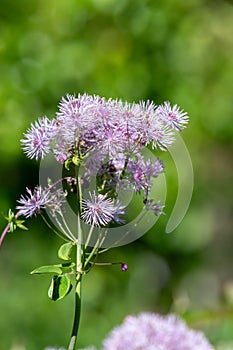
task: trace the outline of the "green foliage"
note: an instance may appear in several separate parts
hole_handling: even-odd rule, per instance
[[[48,297],[54,301],[60,300],[67,296],[72,289],[72,285],[71,276],[75,274],[74,270],[75,264],[71,261],[69,261],[61,264],[59,264],[42,266],[35,269],[30,273],[32,274],[45,275],[49,274],[53,274],[52,280],[50,286],[48,290]],[[64,244],[59,248],[58,253],[59,258],[66,260],[70,260],[70,256],[73,245],[72,241]]]
[[[71,279],[69,275],[58,275],[60,276],[54,275],[52,279],[51,284],[49,288],[48,293],[49,298],[53,300],[54,301],[60,300],[62,299],[71,291],[72,287]]]
[[[73,245],[74,247],[73,242],[69,242],[64,244],[59,248],[58,253],[58,257],[63,260],[70,260],[70,255],[72,251]]]
[[[27,230],[29,229],[22,224],[26,221],[24,220],[19,220],[11,209],[9,209],[8,216],[4,216],[4,218],[8,221],[9,227],[9,231],[12,232],[16,230],[18,228],[23,230]]]
[[[32,276],[33,274],[42,275],[53,274],[52,280],[48,292],[48,297],[54,301],[63,299],[67,295],[68,295],[72,288],[71,275],[75,274],[73,269],[76,264],[70,261],[61,264],[41,266],[31,271]],[[70,256],[73,245],[72,241],[64,244],[59,248],[58,253],[58,257],[63,260],[70,260]]]
[[[32,274],[55,274],[59,275],[62,274],[62,269],[56,265],[51,265],[47,266],[42,266],[35,269],[30,273]]]

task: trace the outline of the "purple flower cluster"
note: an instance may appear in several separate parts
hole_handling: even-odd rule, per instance
[[[122,154],[131,154],[136,151],[149,144],[154,148],[160,147],[164,151],[174,140],[174,129],[181,131],[188,122],[188,117],[186,113],[179,109],[177,105],[171,107],[169,102],[166,102],[162,105],[156,106],[152,101],[128,104],[124,103],[120,100],[106,99],[98,96],[80,95],[76,96],[69,95],[61,100],[56,118],[51,121],[46,117],[40,119],[24,134],[25,138],[22,141],[23,148],[29,158],[43,159],[45,155],[51,151],[54,153],[58,161],[63,162],[75,154],[78,150],[83,155],[92,150],[94,150],[103,155],[107,155],[111,158],[115,158]]]
[[[147,195],[149,194],[149,190],[151,185],[151,178],[155,178],[161,173],[163,173],[164,169],[163,162],[157,158],[155,162],[153,164],[149,158],[146,162],[142,157],[138,157],[137,161],[133,160],[134,159],[129,159],[127,166],[126,171],[129,175],[127,181],[128,179],[128,183],[136,192],[140,192],[141,190]]]
[[[129,316],[124,320],[123,324],[113,330],[103,342],[103,350],[171,350],[214,350],[206,338],[203,333],[188,328],[185,323],[174,315],[163,316],[151,313],[143,313],[137,316]]]
[[[97,183],[96,193],[90,193],[90,199],[83,199],[81,217],[87,224],[97,226],[106,226],[112,221],[119,223],[125,222],[120,217],[124,212],[124,208],[117,200],[117,186],[120,182],[122,186],[136,192],[144,193],[144,204],[147,203],[146,209],[153,210],[156,215],[160,215],[162,211],[162,206],[149,200],[149,196],[152,180],[164,171],[163,163],[158,158],[154,161],[143,158],[142,149],[150,144],[154,148],[165,150],[173,143],[175,130],[181,131],[186,125],[189,117],[176,105],[172,107],[168,101],[158,107],[152,102],[124,103],[120,100],[107,99],[94,95],[80,94],[76,96],[68,95],[60,101],[56,117],[52,121],[45,117],[41,118],[24,133],[25,138],[21,140],[23,149],[29,158],[42,159],[51,151],[59,163],[65,164],[68,170],[71,163],[78,167],[83,166],[82,185],[88,187],[92,177],[96,175]],[[49,205],[55,215],[60,209],[62,201],[62,195],[60,194],[57,206],[52,205],[52,198],[48,191],[37,187],[33,193],[27,189],[28,194],[19,200],[20,205],[17,207],[22,215],[28,217],[39,212]]]

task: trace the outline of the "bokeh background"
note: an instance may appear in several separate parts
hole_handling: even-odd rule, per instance
[[[0,14],[0,211],[5,215],[9,207],[14,208],[16,201],[25,190],[25,186],[32,187],[38,183],[38,163],[26,159],[20,148],[20,140],[24,131],[37,117],[46,115],[51,118],[55,115],[60,98],[67,93],[89,93],[131,101],[150,99],[158,103],[168,100],[181,106],[190,116],[190,126],[181,134],[191,154],[194,169],[195,181],[192,202],[184,220],[174,232],[166,235],[165,228],[177,195],[177,173],[169,154],[159,153],[165,163],[168,192],[166,206],[166,216],[159,219],[154,228],[135,243],[109,251],[103,258],[107,261],[125,261],[129,266],[128,273],[122,273],[118,267],[96,267],[85,279],[79,346],[99,345],[110,329],[120,323],[126,315],[148,310],[162,313],[175,312],[183,316],[190,326],[203,330],[218,350],[233,350],[233,243],[232,230],[233,188],[232,184],[233,116],[232,93],[233,71],[233,7],[231,1],[217,0],[46,0],[1,0]],[[67,346],[73,317],[73,301],[71,295],[62,301],[52,302],[47,297],[47,288],[50,282],[49,277],[30,276],[29,272],[37,266],[58,262],[56,250],[62,242],[50,232],[38,218],[28,221],[29,232],[18,231],[7,236],[0,251],[0,350],[41,350],[47,345]],[[1,215],[0,224],[3,229],[5,222]]]

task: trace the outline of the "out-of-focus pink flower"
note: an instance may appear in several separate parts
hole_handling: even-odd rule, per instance
[[[174,315],[163,316],[151,313],[143,313],[137,316],[128,316],[121,325],[114,329],[103,342],[103,350],[214,350],[202,332],[190,329],[187,326],[181,319]]]

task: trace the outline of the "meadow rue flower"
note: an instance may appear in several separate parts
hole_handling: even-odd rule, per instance
[[[50,152],[50,143],[55,130],[55,124],[46,117],[37,119],[39,120],[35,122],[35,125],[31,124],[31,128],[24,134],[25,138],[21,140],[22,148],[28,157],[32,159],[33,157],[37,160],[41,158],[43,159],[46,154]]]
[[[128,316],[121,325],[114,329],[103,342],[103,350],[181,350],[215,350],[205,337],[203,333],[188,328],[184,322],[175,315],[162,316],[157,314],[149,313],[143,313],[136,316]]]
[[[103,154],[107,154],[114,159],[121,153],[136,153],[143,147],[151,143],[154,148],[159,147],[164,151],[174,140],[173,128],[180,130],[184,128],[188,121],[187,113],[181,111],[177,105],[172,107],[169,102],[165,102],[164,105],[157,106],[152,102],[128,103],[124,103],[120,100],[106,99],[95,95],[91,96],[86,94],[75,96],[67,94],[66,98],[63,97],[59,105],[59,111],[54,119],[51,122],[47,117],[41,118],[25,133],[25,139],[21,141],[25,152],[29,158],[43,158],[50,150],[54,153],[58,159],[64,160],[68,158],[78,146],[83,153],[94,149]]]
[[[160,201],[156,202],[155,204],[152,199],[146,199],[145,201],[144,199],[145,209],[148,210],[149,210],[153,211],[156,216],[165,215],[165,212],[164,214],[163,210],[165,206],[160,204]]]
[[[88,188],[91,183],[93,176],[96,180],[96,192],[89,193],[90,199],[82,197],[79,215],[85,223],[95,226],[105,226],[112,222],[119,224],[124,224],[122,217],[125,213],[125,207],[118,201],[118,187],[131,190],[143,196],[143,202],[146,210],[152,210],[156,216],[162,213],[163,206],[149,198],[153,180],[164,171],[163,162],[158,158],[154,161],[145,158],[142,152],[143,148],[149,145],[153,148],[159,148],[164,151],[174,142],[174,129],[180,131],[185,128],[188,121],[188,115],[176,105],[172,106],[167,102],[157,106],[154,102],[148,101],[136,103],[130,103],[115,99],[106,99],[97,95],[80,94],[76,95],[67,95],[61,98],[55,118],[50,120],[45,116],[37,120],[27,131],[21,141],[23,150],[30,159],[43,159],[50,151],[57,161],[65,166],[66,170],[70,171],[70,166],[76,166],[79,170],[79,182],[82,188],[77,191],[76,175],[71,174],[74,178],[69,188],[70,192],[78,195],[78,191]],[[27,218],[40,213],[44,209],[49,209],[52,216],[58,222],[57,216],[63,216],[62,207],[68,194],[65,190],[54,190],[53,185],[43,189],[39,185],[33,190],[27,189],[26,195],[20,197],[17,208],[19,211],[17,215],[22,215]]]
[[[33,191],[27,188],[26,187],[26,192],[27,192],[25,196],[21,195],[20,199],[18,201],[19,205],[15,208],[19,210],[19,214],[27,218],[37,214],[40,214],[43,209],[47,208],[51,212],[52,216],[55,216],[62,213],[62,205],[65,201],[66,196],[66,192],[64,192],[60,189],[56,189],[56,188],[52,186],[44,189],[40,186],[37,186]]]
[[[82,209],[81,218],[88,224],[96,226],[100,226],[102,225],[104,226],[111,222],[114,218],[114,217],[118,217],[118,212],[122,213],[122,206],[118,206],[120,205],[118,204],[115,205],[113,200],[111,198],[107,198],[107,195],[104,195],[100,194],[96,195],[96,193],[92,192],[94,193],[89,193],[90,199],[91,200],[86,200],[85,198],[82,202]]]
[[[188,123],[188,118],[187,113],[181,110],[180,110],[179,106],[175,105],[172,108],[169,102],[165,102],[164,104],[159,106],[157,110],[157,113],[158,117],[168,125],[177,130],[180,131],[185,128],[187,123]]]
[[[163,162],[157,158],[155,162],[153,164],[149,158],[146,162],[142,157],[141,159],[141,157],[136,160],[134,160],[130,159],[127,164],[126,172],[129,174],[129,186],[133,188],[136,191],[144,190],[142,191],[147,195],[151,186],[151,177],[156,178],[159,174],[163,172],[164,170]]]
[[[50,192],[50,194],[48,202],[46,203],[46,207],[49,211],[53,217],[56,217],[58,215],[63,215],[63,205],[66,201],[67,192],[62,192],[64,191],[60,189],[53,192]]]
[[[41,212],[41,210],[45,208],[46,204],[48,203],[50,199],[49,196],[49,192],[45,190],[43,190],[41,186],[37,186],[33,191],[27,188],[26,189],[27,193],[24,197],[22,194],[20,198],[18,201],[19,205],[15,208],[20,211],[20,215],[22,215],[26,217],[27,218],[37,214]]]
[[[83,198],[80,213],[81,219],[87,224],[97,226],[105,226],[114,221],[119,224],[124,224],[122,217],[125,213],[125,208],[117,199],[117,191],[118,185],[144,195],[143,199],[146,210],[152,210],[156,216],[162,213],[163,206],[152,201],[149,197],[153,179],[164,171],[163,162],[158,158],[154,161],[145,158],[141,152],[144,147],[150,144],[154,148],[159,148],[164,151],[174,142],[174,129],[181,131],[186,125],[188,121],[188,115],[176,105],[171,106],[169,102],[157,106],[150,101],[135,103],[122,102],[122,100],[106,99],[97,95],[80,94],[76,95],[68,94],[59,102],[57,116],[50,121],[46,116],[38,119],[24,134],[25,138],[21,141],[23,150],[29,158],[42,159],[51,151],[57,161],[65,165],[66,169],[70,169],[70,164],[84,167],[79,179],[83,189],[90,185],[92,177],[96,176],[97,185],[96,192],[89,193],[90,199]],[[17,208],[20,214],[27,218],[41,212],[45,208],[49,209],[52,216],[62,215],[62,206],[66,199],[66,193],[61,190],[56,192],[52,187],[43,189],[39,186],[32,190],[27,189],[26,196],[21,196]],[[73,183],[69,190],[76,195],[77,186]]]

